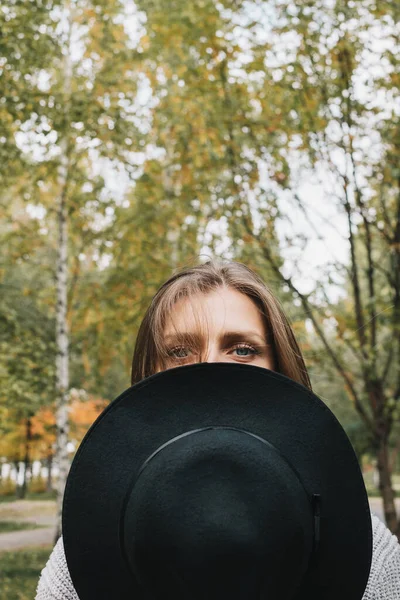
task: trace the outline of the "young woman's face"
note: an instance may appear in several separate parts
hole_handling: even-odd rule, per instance
[[[262,318],[256,306],[249,297],[233,289],[221,288],[213,292],[193,296],[178,301],[174,306],[173,310],[166,323],[164,334],[164,339],[167,345],[169,357],[168,368],[198,362],[231,362],[254,365],[270,369],[274,369],[272,349],[267,343],[266,332]],[[187,338],[188,334],[195,335],[195,342]]]

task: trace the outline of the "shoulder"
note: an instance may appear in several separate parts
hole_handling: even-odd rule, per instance
[[[373,551],[371,569],[366,589],[364,593],[363,600],[400,600],[400,545],[397,538],[376,515],[372,513],[371,516],[373,532]]]
[[[35,600],[79,600],[71,580],[66,561],[62,537],[60,537],[51,554],[46,565],[42,571],[38,584]]]

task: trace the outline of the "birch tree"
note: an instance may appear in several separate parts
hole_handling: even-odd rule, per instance
[[[5,203],[10,202],[15,217],[17,202],[19,206],[16,228],[25,220],[30,225],[33,221],[27,213],[40,214],[38,232],[32,243],[48,248],[45,267],[53,273],[54,287],[45,290],[56,325],[57,352],[54,358],[56,363],[57,426],[58,510],[60,514],[65,479],[69,465],[67,450],[68,422],[68,398],[71,376],[69,367],[70,347],[69,340],[79,319],[90,304],[93,287],[88,285],[83,307],[75,305],[82,279],[90,269],[96,270],[97,262],[101,260],[103,242],[113,243],[114,236],[104,237],[104,229],[111,225],[124,191],[115,195],[108,182],[123,172],[125,188],[129,186],[136,169],[134,151],[145,135],[138,130],[136,98],[138,83],[135,71],[135,43],[124,23],[130,19],[129,6],[116,0],[105,5],[96,2],[72,1],[31,5],[33,22],[45,37],[51,50],[37,62],[31,61],[29,74],[18,68],[18,56],[30,47],[32,39],[25,36],[20,54],[14,57],[14,44],[4,48],[4,59],[11,64],[25,101],[21,115],[13,114],[6,138],[20,164],[19,171],[7,178],[7,187],[2,190],[1,198]],[[11,22],[19,36],[23,13],[29,23],[28,10],[16,4],[19,19]],[[23,254],[25,261],[33,260],[33,252]],[[8,110],[14,106],[11,100]]]
[[[63,118],[63,134],[59,143],[60,150],[57,181],[58,187],[57,202],[57,222],[58,228],[56,278],[57,301],[56,302],[56,403],[57,407],[56,416],[56,446],[55,461],[58,467],[57,492],[57,520],[58,524],[55,536],[57,540],[61,532],[60,527],[63,495],[69,468],[68,445],[69,422],[68,415],[69,373],[69,336],[67,318],[68,254],[68,210],[67,203],[71,164],[70,159],[71,145],[69,133],[71,122],[72,54],[71,40],[74,17],[71,2],[67,1],[65,5],[64,19],[65,27],[64,39],[62,43],[63,51],[62,67],[60,73],[62,84],[61,98]]]

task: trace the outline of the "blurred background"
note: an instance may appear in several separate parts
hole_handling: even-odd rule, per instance
[[[6,0],[0,8],[0,326],[0,563],[3,575],[0,600],[33,598],[39,572],[50,555],[67,469],[85,432],[104,407],[130,385],[130,367],[137,328],[153,293],[177,268],[216,256],[241,261],[257,271],[281,301],[303,350],[315,392],[327,403],[349,435],[361,466],[373,509],[400,538],[400,465],[400,107],[399,95],[400,7],[397,1],[353,0],[254,0],[196,0],[98,0]]]

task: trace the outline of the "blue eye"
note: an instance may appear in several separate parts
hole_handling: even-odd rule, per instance
[[[236,348],[236,352],[237,351],[239,356],[247,356],[249,351],[252,350],[246,347],[238,347],[240,348]],[[244,350],[244,354],[243,352]]]
[[[236,352],[240,351],[244,351],[244,353],[240,352],[236,355],[239,357],[246,357],[261,354],[258,350],[251,346],[246,344],[242,344],[235,347],[234,350]]]

